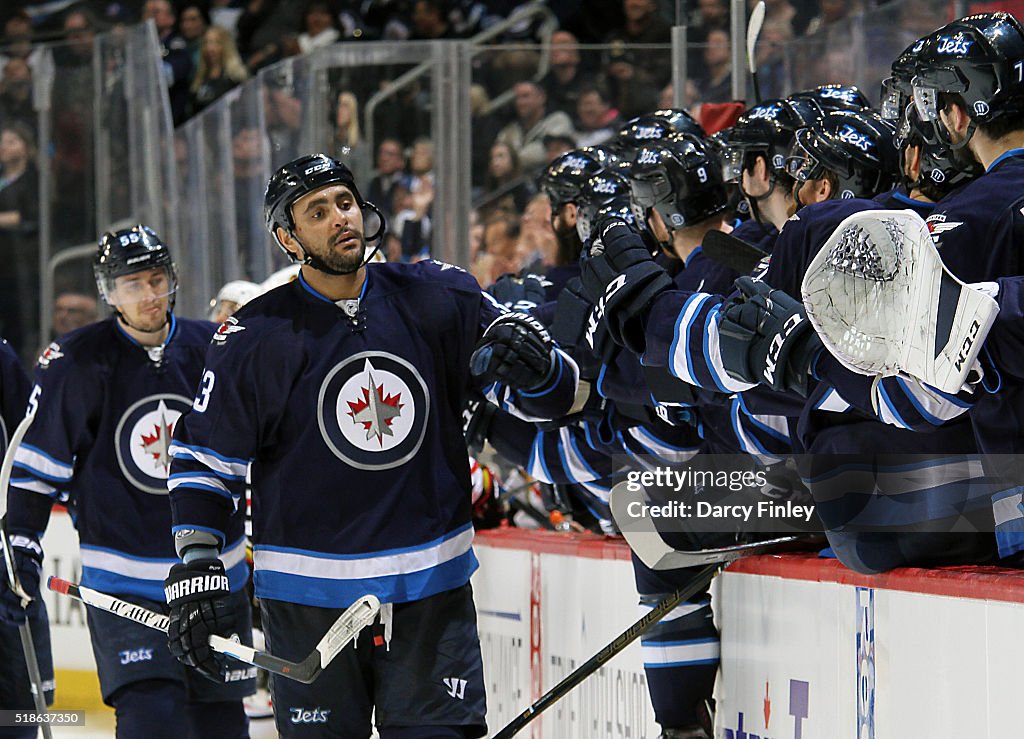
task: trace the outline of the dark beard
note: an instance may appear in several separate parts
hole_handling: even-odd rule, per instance
[[[307,263],[318,270],[337,275],[354,273],[362,266],[365,254],[366,243],[364,237],[359,236],[359,248],[351,251],[340,252],[335,250],[335,244],[331,243],[324,254],[314,255],[307,252]]]

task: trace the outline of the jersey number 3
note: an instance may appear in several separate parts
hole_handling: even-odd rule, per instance
[[[212,371],[206,370],[203,375],[199,390],[191,408],[198,413],[202,413],[207,409],[212,391],[215,383],[215,376]]]

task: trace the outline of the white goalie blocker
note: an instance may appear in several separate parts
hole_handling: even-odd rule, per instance
[[[872,210],[859,212],[845,219],[810,263],[802,282],[802,298],[808,317],[827,349],[845,366],[858,373],[881,376],[906,374],[949,394],[961,391],[999,308],[995,300],[958,280],[945,269],[924,220],[915,211]]]

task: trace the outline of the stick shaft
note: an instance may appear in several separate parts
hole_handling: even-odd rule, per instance
[[[709,583],[719,568],[719,564],[712,564],[701,570],[685,585],[659,602],[654,608],[556,685],[537,701],[495,735],[491,739],[508,739],[520,731],[535,718],[578,685],[669,613],[682,601],[694,595]]]

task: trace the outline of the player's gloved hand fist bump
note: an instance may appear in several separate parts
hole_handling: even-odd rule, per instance
[[[801,302],[761,281],[745,276],[735,282],[739,293],[728,300],[722,307],[719,331],[722,360],[726,370],[734,378],[747,382],[764,384],[778,391],[791,391],[806,396],[811,365],[823,347],[806,314]]]
[[[23,597],[11,590],[6,562],[0,554],[0,616],[0,622],[16,625],[25,623],[29,614],[39,609],[40,586],[43,552],[38,538],[34,534],[12,531],[8,534],[13,560],[13,567],[22,591],[32,600],[28,603],[23,603]]]
[[[600,220],[588,252],[581,260],[581,279],[586,296],[595,306],[588,320],[587,343],[596,350],[602,321],[606,322],[608,331],[613,341],[639,354],[644,351],[642,318],[647,308],[659,294],[674,287],[671,278],[653,259],[641,236],[620,219],[606,217]]]
[[[511,309],[522,311],[529,310],[538,306],[546,301],[545,283],[542,277],[530,273],[521,277],[511,273],[505,273],[498,278],[487,290],[498,302]]]
[[[527,313],[515,311],[503,314],[493,321],[483,333],[470,360],[471,373],[487,382],[501,382],[514,389],[533,390],[540,388],[550,377],[556,363],[560,360],[554,350],[554,344],[547,329],[534,317]]]
[[[165,596],[170,609],[168,644],[171,654],[180,661],[220,683],[228,666],[227,658],[211,649],[208,643],[210,635],[230,636],[234,633],[236,621],[230,595],[228,578],[222,562],[217,558],[207,559],[196,559],[186,564],[174,564],[165,582]]]

